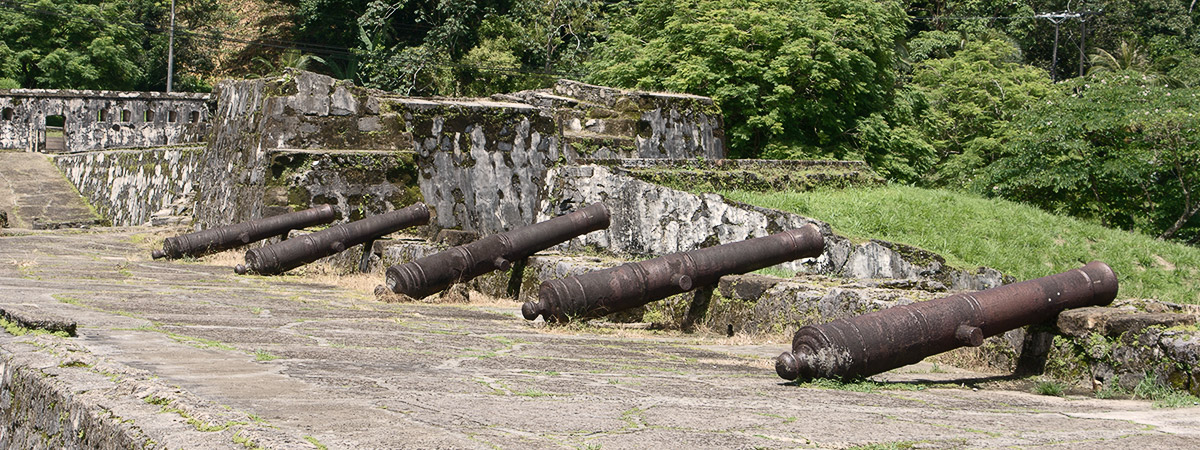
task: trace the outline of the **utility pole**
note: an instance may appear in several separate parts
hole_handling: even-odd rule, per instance
[[[173,71],[173,64],[174,54],[173,47],[175,27],[175,0],[171,0],[169,35],[168,54],[167,81],[166,90],[167,94],[172,92]]]
[[[1081,24],[1081,38],[1079,46],[1080,57],[1079,74],[1082,77],[1085,63],[1086,31],[1086,24],[1087,16],[1097,15],[1101,15],[1104,11],[1087,11],[1083,12],[1067,11],[1062,12],[1037,14],[1034,18],[1046,19],[1054,25],[1055,35],[1052,54],[1052,64],[1050,70],[1052,81],[1058,81],[1056,70],[1060,31],[1060,24],[1065,21],[1071,19],[1079,19]]]
[[[1058,81],[1056,71],[1058,47],[1059,46],[1060,24],[1064,21],[1070,18],[1077,18],[1079,14],[1068,12],[1062,12],[1058,13],[1047,13],[1035,15],[1035,18],[1040,18],[1049,20],[1054,26],[1054,47],[1052,53],[1052,64],[1050,70],[1052,81]]]

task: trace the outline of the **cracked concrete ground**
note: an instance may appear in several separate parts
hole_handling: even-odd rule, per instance
[[[618,330],[583,325],[552,329],[520,318],[516,302],[452,305],[380,303],[367,293],[313,282],[309,277],[240,277],[210,260],[153,262],[147,255],[153,240],[165,236],[159,229],[131,228],[0,234],[0,305],[56,314],[78,321],[78,338],[0,335],[0,349],[59,380],[78,380],[65,386],[157,443],[170,448],[241,448],[246,443],[271,448],[485,448],[577,447],[582,448],[841,448],[872,444],[910,443],[926,447],[1186,448],[1200,445],[1200,408],[1161,410],[1144,401],[1040,396],[989,381],[994,374],[909,367],[884,375],[882,387],[866,392],[787,385],[774,374],[771,358],[786,348],[783,344],[742,343],[722,337]]]

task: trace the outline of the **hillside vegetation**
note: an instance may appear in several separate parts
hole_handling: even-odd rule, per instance
[[[735,190],[720,192],[729,199],[792,212],[826,221],[839,233],[856,240],[875,238],[917,246],[943,255],[950,265],[962,268],[981,266],[993,267],[1020,280],[1035,278],[1072,269],[1092,260],[1100,260],[1109,264],[1118,275],[1120,286],[1119,298],[1152,298],[1171,302],[1200,304],[1200,249],[1160,240],[1138,233],[1115,230],[1074,218],[1059,216],[1022,204],[949,191],[900,186],[874,188],[770,193]]]
[[[219,78],[277,75],[287,68],[314,70],[364,86],[416,96],[481,96],[547,86],[564,77],[616,87],[680,92],[711,97],[722,110],[728,155],[737,158],[863,160],[890,182],[951,190],[1016,201],[1056,213],[1195,246],[1200,244],[1200,8],[1194,0],[654,0],[177,0],[175,90],[206,90]],[[34,0],[0,3],[0,87],[162,90],[165,86],[170,0]]]

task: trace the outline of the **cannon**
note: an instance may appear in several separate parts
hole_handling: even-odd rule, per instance
[[[153,259],[165,258],[176,259],[184,257],[195,257],[226,250],[276,236],[283,235],[294,229],[300,229],[332,222],[335,218],[334,209],[329,205],[321,205],[304,211],[293,212],[195,232],[165,239],[162,250],[154,250],[151,254]]]
[[[917,362],[927,357],[964,346],[981,346],[984,338],[1023,326],[1042,322],[1069,308],[1106,305],[1112,302],[1118,291],[1117,277],[1104,262],[1094,261],[1078,269],[973,293],[964,293],[938,299],[894,307],[847,319],[839,319],[826,324],[801,327],[794,336],[791,350],[780,355],[776,361],[776,371],[783,379],[846,378],[869,376]]]
[[[541,315],[547,322],[566,322],[600,317],[611,313],[633,308],[699,287],[716,283],[721,276],[752,271],[796,259],[821,255],[825,241],[816,226],[810,225],[763,237],[686,252],[677,253],[566,278],[546,281],[539,286],[538,302],[526,302],[522,307],[522,315],[530,321]]]
[[[375,240],[379,237],[405,228],[428,223],[430,216],[429,208],[421,202],[402,209],[372,216],[356,221],[335,226],[310,234],[260,248],[249,250],[245,256],[245,265],[238,264],[234,271],[241,275],[250,272],[261,274],[278,274],[324,257],[332,255],[359,244]]]
[[[423,298],[443,290],[452,284],[465,282],[494,270],[506,270],[514,262],[552,246],[589,232],[608,228],[610,221],[609,209],[603,204],[597,203],[571,213],[545,221],[487,237],[400,265],[390,266],[386,272],[386,285],[392,292],[404,294],[417,299]]]

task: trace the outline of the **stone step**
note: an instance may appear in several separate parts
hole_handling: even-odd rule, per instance
[[[21,152],[0,152],[0,210],[7,211],[9,226],[15,228],[47,229],[85,227],[101,224],[103,220],[96,215],[76,189],[44,154]]]

